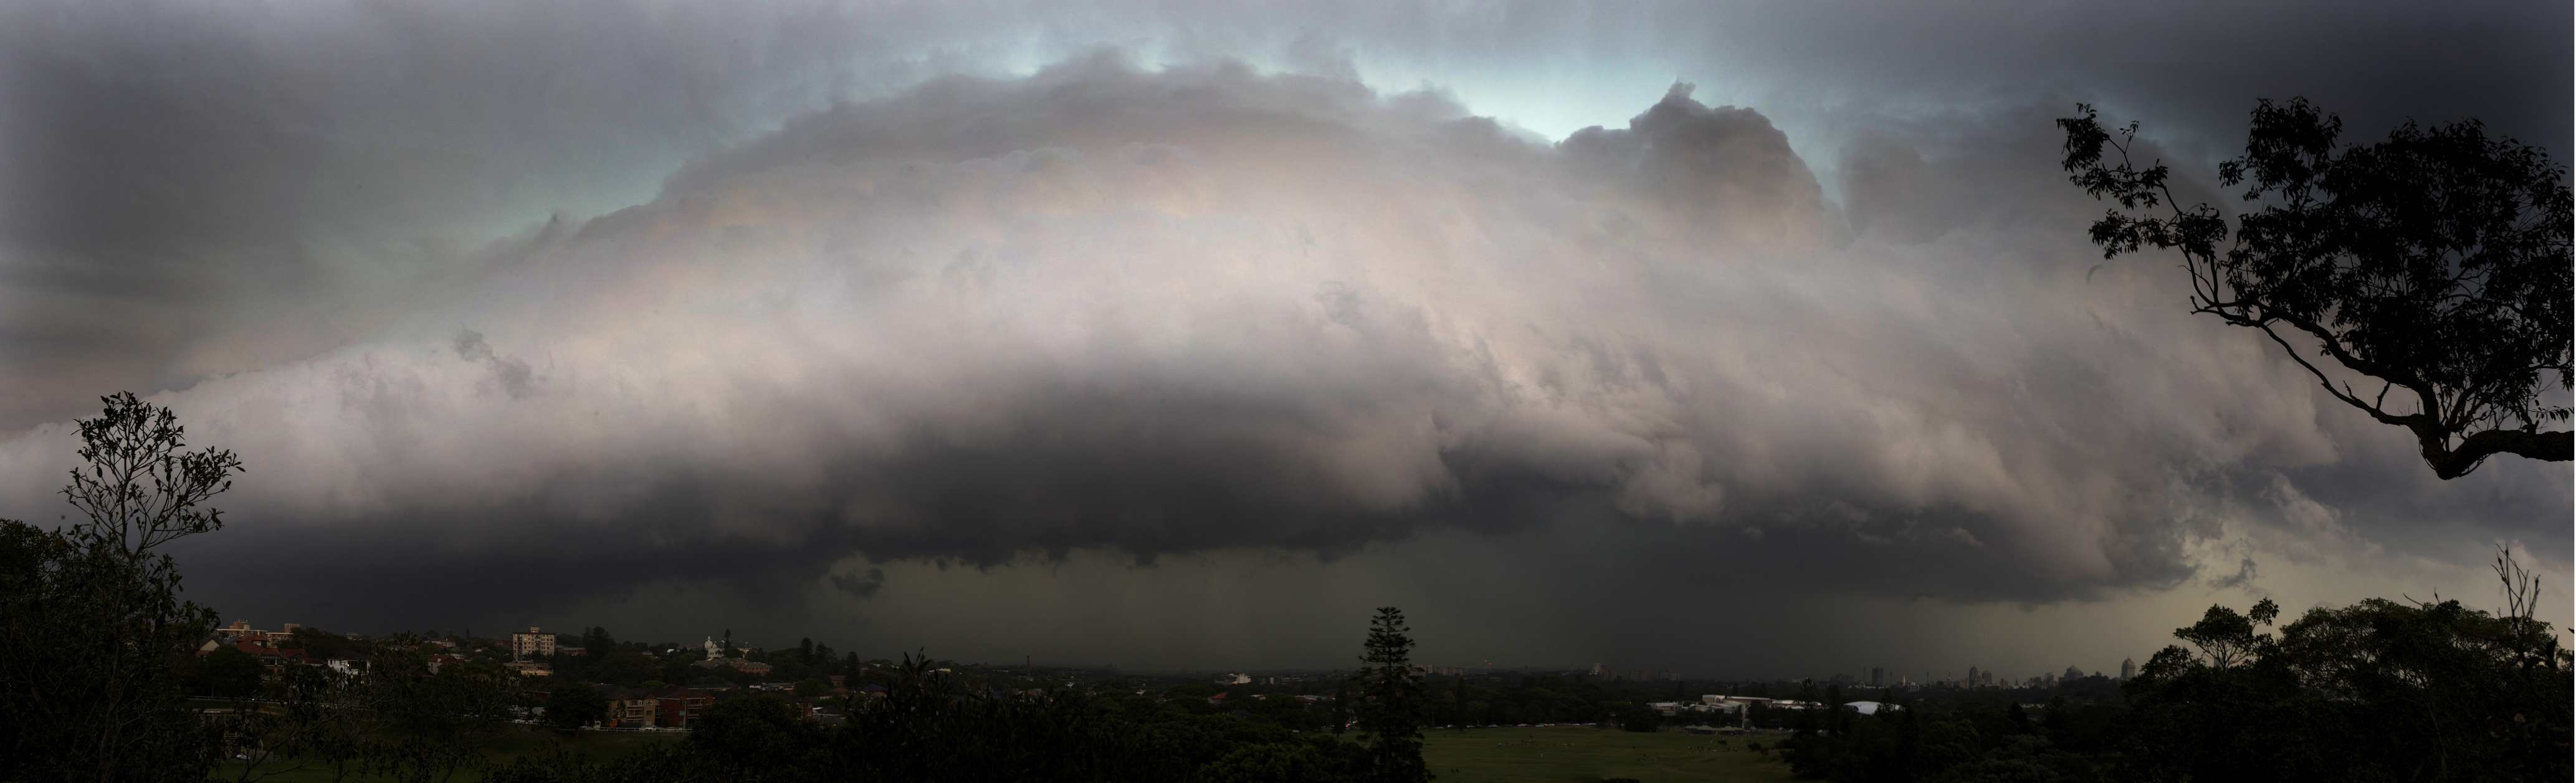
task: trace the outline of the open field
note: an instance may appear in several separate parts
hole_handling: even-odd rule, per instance
[[[517,757],[550,755],[560,750],[604,759],[621,756],[651,743],[680,741],[682,735],[586,731],[567,738],[546,730],[521,727],[518,733],[494,747],[490,757],[503,762]],[[318,767],[286,771],[295,766],[293,762],[277,762],[253,771],[249,778],[270,783],[310,783],[334,780],[328,769]],[[210,780],[228,781],[242,779],[243,764],[235,762],[219,765],[210,776]],[[391,779],[377,776],[351,775],[346,781],[368,783]],[[479,779],[479,774],[468,771],[459,773],[453,781],[465,783]]]
[[[1645,783],[1700,781],[1789,781],[1788,767],[1776,755],[1760,756],[1744,749],[1748,741],[1770,745],[1786,735],[1705,736],[1672,731],[1641,733],[1586,727],[1551,727],[1543,728],[1504,728],[1426,731],[1426,761],[1440,783],[1497,783],[1597,781],[1607,778],[1632,778]]]

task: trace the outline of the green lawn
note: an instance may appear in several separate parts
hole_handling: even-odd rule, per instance
[[[549,755],[561,750],[585,754],[595,758],[611,758],[628,753],[648,743],[680,741],[681,735],[620,732],[580,732],[570,737],[560,736],[550,731],[522,727],[491,750],[490,758],[503,762],[516,757]],[[271,783],[312,783],[334,780],[328,769],[316,767],[299,769],[293,760],[279,760],[252,771],[248,779]],[[209,780],[229,781],[242,779],[243,764],[229,761],[216,767]],[[479,779],[479,774],[467,770],[456,775],[455,783],[466,783]],[[347,780],[359,783],[374,783],[388,778],[354,775]]]
[[[1671,731],[1644,733],[1582,727],[1506,728],[1426,731],[1426,760],[1438,783],[1513,783],[1547,781],[1597,781],[1607,778],[1631,778],[1647,783],[1694,781],[1785,781],[1791,779],[1787,766],[1776,755],[1760,756],[1744,749],[1748,741],[1770,745],[1786,735],[1707,736]]]

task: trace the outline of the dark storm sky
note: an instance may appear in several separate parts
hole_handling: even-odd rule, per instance
[[[2571,487],[2565,466],[2499,462],[2460,482],[2434,481],[2400,433],[2338,406],[2254,336],[2186,316],[2171,258],[2098,259],[2081,229],[2101,208],[2064,183],[2050,121],[2085,100],[2146,130],[2201,194],[2257,97],[2307,96],[2342,114],[2357,135],[2472,116],[2564,159],[2570,145],[2569,11],[2563,4],[2053,5],[1839,5],[949,4],[38,3],[0,9],[0,433],[0,515],[53,522],[74,418],[121,388],[176,408],[197,442],[235,448],[253,470],[225,501],[235,526],[181,546],[193,589],[234,618],[361,630],[603,624],[630,638],[821,638],[864,651],[1212,668],[1341,664],[1372,605],[1406,606],[1434,662],[1646,666],[1731,675],[2117,666],[2214,601],[2307,606],[2403,592],[2487,596],[2480,563],[2505,543],[2565,581]]]

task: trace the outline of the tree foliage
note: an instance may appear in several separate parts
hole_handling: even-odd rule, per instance
[[[203,504],[230,487],[230,476],[241,471],[241,461],[227,450],[187,450],[183,431],[170,411],[126,393],[106,397],[99,417],[77,420],[82,464],[61,493],[83,516],[52,532],[16,521],[0,521],[0,692],[8,693],[8,709],[0,710],[0,756],[18,761],[0,766],[0,780],[202,780],[212,760],[204,726],[184,702],[189,687],[177,673],[217,622],[213,610],[181,599],[180,574],[162,547],[184,537],[221,528],[221,513]]]
[[[2348,607],[2315,609],[2282,628],[2277,641],[2234,620],[2201,622],[2186,639],[2198,644],[2215,629],[2232,660],[2171,646],[2151,659],[2128,689],[2143,727],[2141,759],[2157,770],[2202,779],[2564,780],[2570,776],[2571,658],[2548,625],[2529,616],[2525,590],[2534,587],[2507,556],[2499,556],[2496,569],[2508,586],[2508,609],[2502,617],[2466,607],[2456,600],[2413,602],[2370,599]],[[2260,605],[2249,619],[2256,624],[2270,620]],[[2234,616],[2214,606],[2210,617]]]
[[[2541,428],[2568,420],[2569,410],[2543,396],[2552,381],[2562,390],[2570,386],[2571,199],[2565,171],[2539,149],[2488,135],[2477,120],[2427,127],[2408,122],[2374,144],[2345,145],[2340,119],[2301,99],[2281,105],[2265,100],[2254,109],[2245,154],[2220,164],[2220,180],[2247,201],[2231,229],[2226,213],[2207,203],[2184,207],[2162,162],[2136,163],[2138,124],[2107,130],[2089,105],[2057,123],[2065,133],[2063,166],[2087,193],[2115,204],[2089,231],[2107,257],[2152,248],[2180,251],[2190,280],[2192,311],[2258,330],[2280,346],[2338,400],[2415,435],[2422,458],[2444,480],[2467,474],[2496,453],[2563,462],[2572,458],[2569,432]],[[2294,346],[2294,340],[2315,346],[2316,362]],[[2334,366],[2364,377],[2357,386]]]
[[[261,684],[262,666],[255,657],[232,646],[221,646],[212,651],[199,664],[197,668],[200,686],[194,690],[203,695],[222,698],[245,698],[257,695]]]
[[[543,713],[546,724],[559,730],[570,731],[604,721],[608,716],[607,697],[597,689],[588,685],[572,682],[560,682],[549,689]]]
[[[1326,783],[1364,780],[1372,760],[1361,746],[1318,733],[1302,735],[1226,715],[1195,715],[1142,700],[1117,701],[1079,694],[1004,696],[931,668],[927,659],[908,656],[896,668],[884,698],[851,702],[845,721],[832,728],[807,719],[793,704],[767,695],[725,700],[699,718],[687,740],[604,762],[568,756],[521,759],[485,778],[496,783],[581,783],[637,780],[838,781],[1004,780],[1158,782],[1268,780]]]
[[[1431,779],[1421,757],[1425,686],[1423,676],[1410,663],[1410,652],[1414,644],[1401,610],[1392,606],[1379,608],[1373,618],[1365,645],[1362,698],[1357,706],[1357,725],[1367,735],[1372,780],[1388,783],[1414,783]]]
[[[369,702],[376,714],[369,756],[374,770],[400,781],[445,781],[462,770],[478,769],[491,762],[485,753],[509,731],[517,703],[518,674],[490,661],[451,662],[429,672],[425,657],[415,649],[381,656],[369,677]]]
[[[2495,568],[2506,589],[2505,611],[2493,615],[2452,601],[2366,600],[2347,607],[2319,607],[2282,626],[2277,607],[2265,600],[2246,612],[2214,606],[2106,701],[2051,700],[2040,710],[1975,701],[1989,688],[1968,692],[1952,705],[1917,704],[1851,720],[1847,731],[1801,733],[1783,747],[1795,773],[1838,781],[2270,781],[2287,780],[2532,781],[2569,779],[2576,663],[2549,625],[2530,616],[2539,584],[2502,554]]]

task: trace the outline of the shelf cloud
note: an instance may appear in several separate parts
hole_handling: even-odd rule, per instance
[[[2179,589],[2263,590],[2287,557],[2387,558],[2427,528],[2563,544],[2565,472],[2498,464],[2454,488],[2424,477],[2397,434],[2337,407],[2267,345],[2182,312],[2179,279],[2149,258],[2102,264],[2080,228],[2101,210],[2056,173],[2058,93],[2027,94],[1801,141],[1765,106],[1725,105],[1692,83],[1555,138],[1481,113],[1452,90],[1371,85],[1363,61],[1304,40],[1302,66],[1080,46],[1027,71],[955,65],[989,52],[963,31],[943,54],[799,39],[795,13],[706,23],[766,38],[677,48],[661,24],[610,14],[536,18],[490,62],[551,68],[492,74],[435,19],[335,29],[321,42],[409,53],[324,61],[454,74],[497,95],[429,84],[376,107],[350,96],[374,77],[279,59],[217,60],[275,93],[238,109],[175,89],[93,106],[78,93],[121,89],[70,50],[45,47],[8,87],[10,106],[70,107],[59,132],[111,132],[138,175],[71,138],[8,136],[7,347],[13,362],[53,371],[0,405],[0,513],[50,521],[46,492],[71,462],[69,417],[105,383],[157,379],[196,443],[236,449],[251,469],[225,503],[236,528],[207,538],[197,580],[289,605],[245,557],[294,559],[302,590],[437,616],[443,606],[614,601],[675,580],[824,601],[892,601],[914,563],[998,569],[1257,551],[1335,563],[1378,547],[1464,536],[1509,542],[1587,531],[1617,540],[1550,572],[1575,591],[1737,589],[1972,606],[2104,601]],[[552,61],[522,52],[599,24],[660,48],[578,43]],[[591,104],[608,87],[666,89],[671,101]],[[1722,575],[1639,576],[1696,558],[1729,562]],[[882,85],[865,89],[811,74],[882,67]],[[660,172],[574,187],[589,165]],[[206,135],[167,139],[149,123],[174,113]],[[336,108],[300,117],[238,114],[302,102]],[[185,59],[107,51],[165,68]]]

